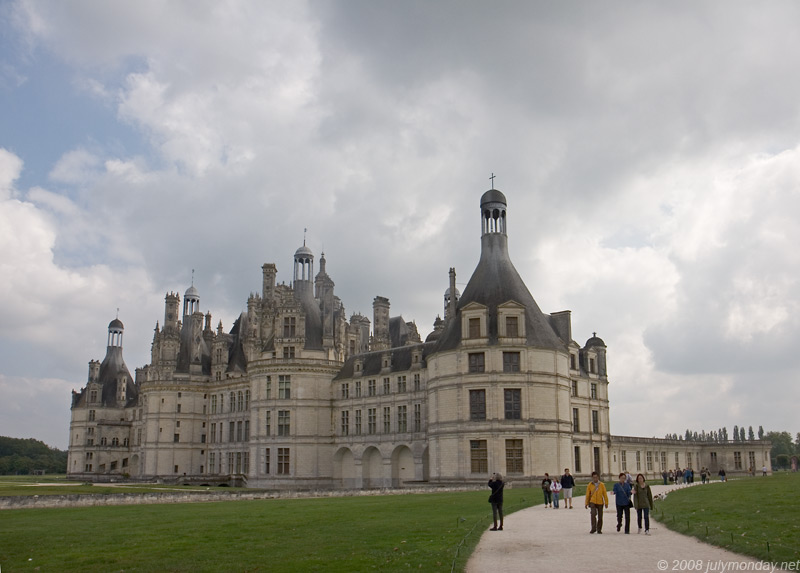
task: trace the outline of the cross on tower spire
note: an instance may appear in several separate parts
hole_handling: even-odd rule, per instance
[[[490,179],[492,182],[492,189],[494,189],[494,180],[496,176],[495,176],[493,172],[492,171],[490,178]]]

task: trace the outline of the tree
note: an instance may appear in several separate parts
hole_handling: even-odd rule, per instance
[[[764,439],[765,431],[764,433],[763,426],[760,425],[758,429],[758,439],[760,440]]]
[[[733,430],[733,441],[739,441],[739,438],[738,425],[734,425]]]
[[[739,441],[745,442],[745,431],[744,427],[742,427],[740,428],[739,437]]]
[[[749,426],[748,431],[748,440],[752,441],[755,440],[755,434],[752,426]]]
[[[721,430],[722,440],[723,442],[727,442],[728,440],[728,434],[727,427],[723,427]]]
[[[778,466],[778,457],[785,454],[787,458],[794,454],[794,445],[790,434],[786,431],[780,432],[770,431],[765,434],[766,439],[771,441],[771,451],[770,453],[773,466]]]

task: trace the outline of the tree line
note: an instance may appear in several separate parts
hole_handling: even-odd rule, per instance
[[[797,433],[793,441],[790,432],[782,431],[775,431],[765,432],[761,425],[756,433],[751,425],[746,431],[744,426],[739,427],[735,425],[730,436],[726,426],[717,430],[707,431],[703,430],[699,432],[687,429],[683,435],[674,434],[667,434],[665,439],[680,440],[691,442],[715,442],[720,443],[741,442],[757,440],[769,440],[771,444],[771,460],[773,469],[788,469],[791,464],[791,457],[796,456],[800,457],[800,432]]]
[[[62,451],[48,446],[43,442],[31,438],[23,439],[0,436],[0,475],[22,475],[33,474],[39,470],[49,473],[66,473],[67,465],[67,451]]]

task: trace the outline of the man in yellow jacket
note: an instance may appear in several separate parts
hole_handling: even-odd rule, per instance
[[[602,534],[603,516],[603,509],[608,507],[609,500],[605,486],[600,480],[597,472],[591,472],[592,480],[586,489],[585,508],[591,508],[591,534],[597,533]]]

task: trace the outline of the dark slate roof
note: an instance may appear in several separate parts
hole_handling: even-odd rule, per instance
[[[243,337],[247,330],[247,314],[242,312],[239,318],[235,321],[230,333],[233,340],[229,348],[228,365],[225,372],[247,372],[247,358],[243,346]]]
[[[408,340],[409,334],[408,327],[402,316],[398,316],[389,318],[389,334],[391,347],[395,347],[404,346]]]
[[[132,377],[124,361],[122,354],[122,347],[118,346],[108,346],[107,353],[100,367],[98,381],[102,386],[101,398],[103,406],[116,406],[117,379],[121,376],[126,379],[126,401],[128,405],[136,401],[137,395],[137,390]]]
[[[499,233],[484,234],[481,239],[482,243],[481,258],[458,303],[454,320],[447,320],[444,331],[438,341],[436,351],[455,349],[461,343],[461,315],[463,307],[471,303],[477,303],[488,307],[489,320],[488,329],[489,345],[498,344],[498,305],[511,301],[517,302],[525,307],[527,345],[535,347],[558,350],[566,350],[565,344],[554,331],[547,316],[541,311],[509,258],[507,246],[507,236]],[[493,190],[486,193],[498,192]]]
[[[295,294],[296,300],[300,303],[305,315],[305,349],[318,350],[323,348],[323,330],[321,313],[319,303],[315,300],[311,281],[295,281]]]
[[[480,201],[481,206],[487,203],[500,203],[507,204],[506,198],[503,193],[496,189],[490,189],[483,194]]]
[[[593,337],[587,340],[586,345],[585,343],[585,348],[596,347],[606,347],[606,345],[602,339],[596,336],[596,333],[594,333]]]
[[[117,318],[116,318],[110,322],[108,326],[109,329],[119,329],[124,330],[124,326],[122,322]]]
[[[355,371],[354,365],[356,361],[360,360],[362,364],[361,376],[375,376],[380,375],[383,369],[382,360],[387,353],[391,355],[391,372],[400,372],[407,371],[411,368],[413,351],[421,349],[422,353],[420,367],[424,368],[426,363],[426,357],[433,351],[434,343],[421,343],[379,351],[374,351],[352,356],[347,360],[338,373],[334,380],[353,378]]]

